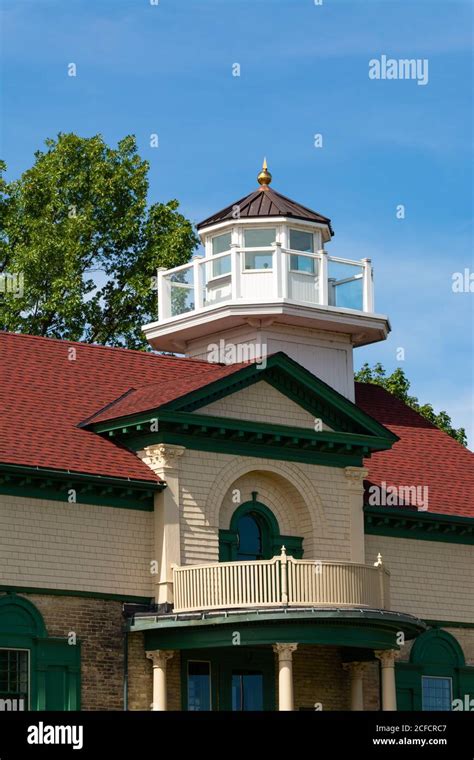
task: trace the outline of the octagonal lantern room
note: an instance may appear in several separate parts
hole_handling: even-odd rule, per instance
[[[373,275],[370,259],[355,260],[329,256],[324,247],[334,235],[330,219],[288,198],[270,187],[272,177],[265,162],[258,178],[259,188],[204,220],[197,227],[204,249],[204,256],[196,256],[189,264],[158,272],[158,320],[143,328],[150,343],[155,349],[174,351],[201,358],[209,356],[209,347],[217,341],[232,344],[251,343],[257,353],[284,351],[349,397],[353,397],[352,362],[352,347],[385,339],[390,329],[387,318],[374,312]],[[338,361],[334,348],[342,353]]]

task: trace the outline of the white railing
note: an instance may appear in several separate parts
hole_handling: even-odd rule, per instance
[[[228,251],[208,257],[195,258],[192,262],[175,268],[158,270],[158,317],[160,322],[183,314],[217,306],[226,301],[261,302],[268,300],[285,299],[299,303],[349,309],[370,313],[374,312],[373,285],[373,273],[370,259],[354,261],[348,259],[328,256],[324,249],[312,254],[283,248],[276,243],[273,248],[265,248],[260,252],[265,260],[260,269],[248,268],[247,251],[234,246]]]
[[[389,609],[389,572],[383,565],[380,557],[375,565],[307,560],[297,560],[283,553],[271,560],[215,563],[203,565],[193,565],[173,568],[174,612],[190,612],[223,609],[300,606],[353,607]]]

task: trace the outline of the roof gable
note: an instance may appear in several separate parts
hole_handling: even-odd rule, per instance
[[[185,388],[152,386],[134,391],[84,423],[90,429],[121,441],[126,446],[137,449],[162,441],[182,444],[191,447],[238,453],[236,442],[245,446],[246,455],[264,456],[340,466],[362,464],[362,456],[369,456],[371,451],[389,448],[397,439],[393,434],[343,396],[284,354],[279,352],[268,358],[265,367],[255,363],[218,368],[219,376],[192,377]],[[260,382],[267,383],[299,408],[309,413],[304,424],[297,426],[291,418],[284,424],[237,419],[230,415],[213,415],[212,405]]]

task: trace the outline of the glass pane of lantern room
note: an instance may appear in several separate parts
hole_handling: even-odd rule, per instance
[[[227,233],[220,235],[218,235],[212,238],[212,254],[216,255],[230,250],[231,244],[231,233]],[[230,273],[231,269],[231,261],[230,256],[226,257],[223,257],[213,262],[213,266],[212,277],[218,277]]]
[[[266,228],[264,229],[250,229],[245,231],[244,236],[244,248],[254,248],[272,246],[276,239],[276,228]]]
[[[290,229],[290,249],[309,253],[313,253],[313,233],[302,230]]]
[[[262,270],[266,269],[271,270],[272,268],[272,256],[271,252],[259,251],[252,252],[246,251],[245,254],[245,270]]]

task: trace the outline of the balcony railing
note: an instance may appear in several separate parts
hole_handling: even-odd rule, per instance
[[[278,243],[274,246],[261,251],[252,251],[233,247],[231,251],[218,254],[205,258],[196,258],[188,264],[171,269],[158,271],[158,317],[161,322],[184,314],[218,306],[226,302],[258,303],[275,300],[285,300],[312,306],[324,306],[349,309],[370,313],[374,311],[372,266],[369,258],[356,261],[328,256],[324,250],[313,253],[284,249]]]
[[[174,612],[191,612],[224,609],[304,606],[317,607],[361,607],[375,609],[389,609],[389,573],[382,563],[380,554],[376,565],[308,560],[296,560],[282,551],[281,555],[265,561],[230,562],[173,567]]]

